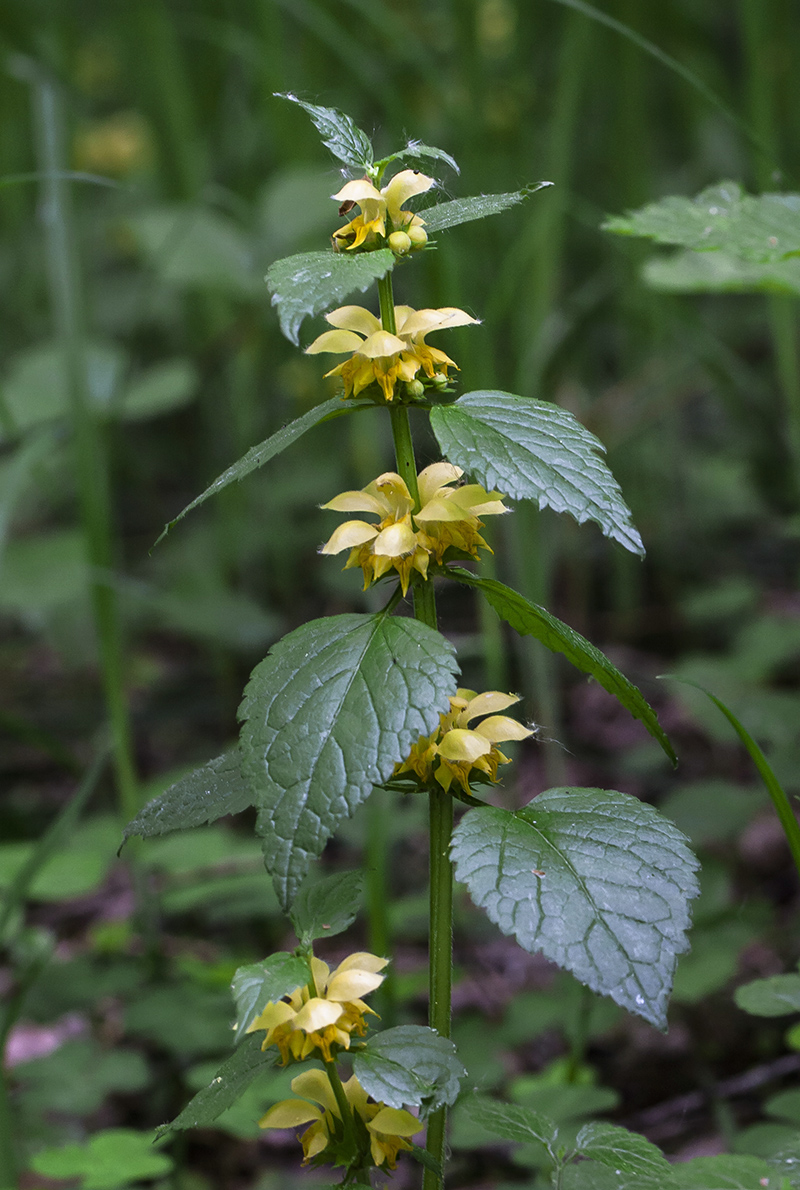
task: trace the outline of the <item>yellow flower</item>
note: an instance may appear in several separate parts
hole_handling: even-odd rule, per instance
[[[385,977],[379,974],[389,961],[366,952],[358,952],[348,957],[332,972],[326,963],[313,956],[310,961],[312,982],[304,987],[298,987],[288,997],[276,1002],[269,1002],[247,1031],[267,1030],[261,1050],[277,1044],[284,1065],[318,1055],[326,1061],[332,1061],[331,1046],[349,1049],[351,1032],[362,1036],[366,1030],[364,1014],[376,1015],[360,998],[379,987]]]
[[[460,688],[455,697],[450,698],[450,711],[440,716],[440,727],[429,737],[421,737],[406,760],[395,768],[394,776],[413,772],[421,785],[428,786],[433,778],[448,792],[454,779],[466,793],[470,794],[469,777],[474,768],[496,783],[499,764],[509,762],[508,758],[495,746],[502,741],[527,739],[534,733],[509,717],[497,713],[519,701],[519,696],[493,691],[478,694],[474,691]],[[474,728],[468,727],[472,720],[488,715]]]
[[[410,384],[421,369],[431,380],[437,375],[447,375],[447,368],[457,366],[446,354],[425,344],[425,335],[435,330],[470,324],[477,324],[477,320],[457,308],[430,309],[417,311],[405,306],[395,307],[397,335],[384,330],[378,318],[365,308],[352,305],[339,308],[326,315],[326,319],[336,330],[323,332],[306,349],[307,354],[327,353],[338,354],[353,353],[350,358],[327,373],[325,377],[341,375],[345,388],[344,397],[355,396],[375,382],[379,383],[386,401],[392,401],[397,380]]]
[[[342,1138],[341,1114],[328,1078],[322,1070],[308,1070],[291,1081],[292,1091],[305,1098],[285,1100],[271,1107],[258,1123],[261,1128],[285,1129],[308,1123],[312,1124],[300,1138],[304,1153],[304,1165],[316,1157],[324,1160],[329,1146]],[[357,1122],[357,1130],[365,1148],[368,1141],[373,1162],[377,1167],[385,1163],[389,1169],[395,1169],[398,1151],[412,1147],[406,1138],[421,1130],[420,1121],[407,1111],[388,1107],[382,1103],[371,1102],[356,1077],[352,1076],[343,1086],[346,1098]],[[358,1131],[358,1121],[365,1127]]]
[[[361,566],[364,576],[364,589],[391,570],[397,570],[405,596],[414,569],[426,580],[430,558],[439,563],[450,545],[477,558],[478,547],[489,548],[478,531],[483,526],[478,517],[508,512],[498,492],[487,492],[478,484],[454,486],[463,474],[460,468],[446,462],[439,462],[424,469],[418,476],[421,509],[412,515],[413,502],[406,483],[397,473],[386,472],[362,490],[343,492],[321,507],[341,512],[370,512],[380,517],[377,524],[359,520],[348,521],[339,526],[319,552],[332,556],[349,548],[350,554],[345,569]]]
[[[382,240],[397,231],[415,231],[410,237],[411,245],[421,246],[427,239],[423,226],[424,220],[419,216],[403,210],[403,206],[412,196],[426,192],[435,184],[433,179],[416,170],[406,169],[395,175],[385,188],[378,190],[367,177],[350,181],[333,197],[342,204],[341,213],[346,213],[356,204],[360,209],[360,214],[333,234],[334,248],[338,250],[354,250],[381,246],[376,240]]]

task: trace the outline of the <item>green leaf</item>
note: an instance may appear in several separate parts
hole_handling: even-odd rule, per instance
[[[239,1097],[255,1078],[274,1065],[274,1057],[261,1052],[261,1044],[263,1039],[254,1034],[249,1036],[221,1066],[209,1084],[194,1096],[175,1119],[157,1129],[157,1135],[162,1136],[170,1132],[199,1127],[208,1127],[225,1111],[234,1104]]]
[[[591,988],[662,1029],[666,1027],[666,1011],[677,955],[688,948],[689,902],[699,891],[695,874],[698,864],[681,833],[653,808],[614,790],[556,788],[545,792],[515,814],[492,806],[468,810],[453,833],[452,850],[456,878],[467,886],[472,898],[506,934],[513,934],[522,948],[531,953],[539,951]]]
[[[751,263],[775,263],[800,254],[800,194],[771,193],[755,196],[746,195],[736,182],[726,181],[706,189],[694,198],[670,196],[624,216],[611,218],[603,225],[604,229],[619,234],[645,237],[662,244],[669,244],[704,252],[717,250]]]
[[[496,580],[481,578],[461,568],[452,567],[447,571],[460,582],[480,590],[499,616],[521,635],[532,635],[552,651],[563,654],[573,666],[592,677],[638,719],[659,743],[673,764],[677,763],[677,757],[653,710],[636,687],[621,673],[601,651],[567,625],[517,592]]]
[[[737,988],[734,993],[734,999],[739,1008],[752,1015],[764,1017],[777,1017],[800,1012],[800,974],[786,973],[750,982]]]
[[[618,1171],[648,1177],[669,1176],[671,1168],[661,1151],[644,1137],[617,1125],[595,1121],[584,1126],[579,1132],[575,1142],[575,1149],[582,1155]]]
[[[153,1150],[151,1134],[125,1129],[106,1129],[82,1144],[69,1144],[61,1148],[44,1150],[32,1157],[31,1166],[36,1172],[49,1178],[62,1179],[82,1178],[82,1190],[114,1190],[145,1180],[168,1175],[174,1166],[171,1158]]]
[[[27,1107],[42,1115],[53,1110],[73,1116],[85,1116],[98,1110],[111,1093],[141,1091],[149,1085],[151,1076],[147,1063],[140,1052],[118,1047],[112,1050],[102,1048],[95,1040],[77,1039],[65,1043],[52,1053],[15,1066],[15,1077],[22,1084],[22,1096]]]
[[[194,396],[198,385],[197,371],[189,360],[175,359],[151,367],[127,387],[121,402],[120,413],[125,420],[144,420],[169,414],[189,403]]]
[[[306,947],[318,938],[335,936],[348,928],[357,916],[361,901],[363,877],[360,871],[339,872],[316,882],[305,881],[292,905],[290,916],[297,936],[302,946]]]
[[[240,967],[236,970],[232,983],[232,989],[237,1008],[236,1036],[238,1043],[242,1041],[249,1027],[269,1003],[278,1001],[298,988],[307,985],[310,979],[310,970],[305,959],[286,952],[279,952],[258,963]]]
[[[464,1100],[460,1105],[467,1115],[479,1126],[504,1139],[527,1144],[534,1142],[542,1144],[550,1151],[554,1150],[558,1137],[558,1128],[554,1121],[542,1114],[518,1105],[504,1103],[481,1096],[472,1096]]]
[[[344,402],[341,397],[333,397],[308,411],[294,421],[283,427],[261,443],[253,447],[235,463],[228,468],[206,489],[165,526],[155,544],[159,544],[175,525],[189,513],[235,481],[240,481],[279,454],[317,424],[335,416],[347,413],[356,408],[364,408],[368,403]]]
[[[572,414],[552,404],[499,391],[481,390],[466,394],[452,404],[437,406],[431,412],[431,423],[445,458],[467,471],[488,489],[497,488],[511,498],[536,500],[540,509],[548,507],[559,513],[569,513],[581,524],[588,520],[596,521],[604,534],[616,540],[631,552],[644,555],[644,548],[617,483],[602,458],[605,449],[598,439],[582,426]]]
[[[372,1098],[397,1109],[405,1105],[421,1107],[422,1117],[446,1104],[452,1104],[458,1096],[461,1081],[467,1074],[458,1057],[453,1042],[440,1036],[432,1028],[410,1025],[385,1030],[371,1038],[364,1047],[354,1051],[354,1072],[362,1086]]]
[[[769,1165],[760,1158],[750,1156],[725,1154],[711,1157],[699,1157],[672,1166],[667,1190],[763,1190],[772,1172]]]
[[[331,250],[303,253],[284,258],[272,264],[266,274],[267,285],[272,297],[272,304],[277,307],[282,332],[295,345],[299,344],[299,330],[305,316],[313,316],[339,305],[347,296],[356,291],[365,291],[373,282],[387,274],[394,267],[395,257],[390,249],[379,249],[374,251],[353,254],[335,253]]]
[[[251,298],[260,294],[262,282],[251,246],[240,228],[231,218],[212,209],[196,206],[175,204],[159,206],[141,212],[127,219],[127,225],[156,275],[169,285],[188,290],[207,290]]]
[[[474,196],[452,200],[427,208],[421,213],[426,229],[429,233],[435,233],[457,225],[481,219],[504,211],[520,203],[538,191],[554,184],[547,181],[541,181],[516,191],[499,194]]]
[[[413,140],[408,142],[405,148],[382,159],[375,166],[384,167],[395,161],[409,159],[430,159],[443,160],[454,170],[456,174],[460,174],[460,169],[454,158],[444,151],[436,147],[427,145],[422,142]]]
[[[283,906],[288,908],[313,858],[317,857],[340,821],[349,816],[367,798],[373,786],[383,784],[420,736],[432,733],[456,688],[454,647],[437,632],[415,620],[381,615],[348,614],[312,621],[285,637],[253,671],[241,706],[243,770],[255,795],[266,863]]]
[[[187,829],[208,823],[226,815],[239,813],[254,803],[254,798],[241,772],[241,757],[237,747],[210,761],[173,784],[163,793],[150,801],[124,829],[123,843],[132,836],[150,837],[181,829]]]
[[[664,256],[655,257],[644,264],[643,275],[646,283],[656,290],[675,293],[774,293],[800,296],[800,260],[795,257],[769,264],[751,263],[721,252],[699,253],[687,250]]]
[[[324,144],[332,154],[350,168],[364,170],[373,163],[373,150],[369,138],[354,122],[349,116],[334,108],[328,108],[308,103],[291,93],[274,93],[276,97],[284,98],[300,106],[308,113]]]

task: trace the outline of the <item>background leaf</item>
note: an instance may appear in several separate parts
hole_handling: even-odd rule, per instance
[[[496,488],[513,499],[536,500],[540,509],[548,507],[559,513],[570,513],[580,525],[589,519],[596,522],[604,533],[634,553],[645,554],[643,545],[617,483],[603,460],[604,446],[571,413],[546,402],[488,389],[468,393],[452,404],[435,407],[431,412],[431,423],[444,455],[489,489]]]
[[[464,223],[482,219],[509,209],[529,197],[538,190],[552,186],[551,182],[538,182],[521,190],[492,195],[480,195],[451,200],[426,209],[421,212],[427,232],[434,233]]]
[[[794,257],[768,264],[751,263],[722,252],[702,253],[687,250],[664,256],[657,256],[646,262],[643,268],[643,279],[653,288],[664,292],[685,293],[749,293],[753,292],[800,295],[800,260]]]
[[[636,687],[621,673],[601,651],[567,625],[517,592],[494,579],[484,579],[459,568],[450,568],[449,572],[461,582],[480,590],[500,617],[522,635],[532,635],[552,651],[563,654],[572,665],[596,679],[603,688],[617,698],[647,729],[659,743],[674,764],[678,762],[675,753],[653,710]]]
[[[373,163],[373,150],[369,138],[354,122],[349,116],[336,109],[315,105],[302,100],[291,93],[276,93],[276,97],[284,98],[300,106],[308,113],[321,136],[323,143],[338,159],[351,168],[364,169]]]
[[[367,798],[372,787],[388,779],[396,763],[403,759],[420,735],[431,734],[455,689],[454,648],[443,636],[413,619],[352,614],[312,621],[285,637],[253,671],[241,706],[243,770],[251,786],[259,812],[258,832],[262,835],[265,860],[281,902],[288,908],[312,858],[318,856],[339,822]]]
[[[209,1084],[196,1094],[175,1119],[157,1129],[157,1135],[162,1136],[170,1132],[197,1127],[207,1127],[234,1103],[255,1078],[274,1065],[274,1058],[261,1052],[262,1038],[257,1035],[250,1035],[221,1066]]]
[[[664,1030],[666,1011],[677,955],[688,948],[689,902],[699,891],[695,874],[698,864],[681,833],[653,808],[614,790],[556,788],[544,792],[516,814],[492,806],[468,811],[454,831],[452,850],[456,878],[466,885],[473,899],[506,934],[513,934],[525,951],[542,953],[591,988]]]
[[[35,1171],[50,1178],[66,1179],[81,1178],[83,1190],[110,1190],[169,1174],[173,1166],[172,1158],[153,1150],[151,1134],[127,1129],[106,1129],[96,1134],[84,1143],[69,1144],[57,1149],[44,1150],[33,1157],[31,1164]]]
[[[241,771],[241,755],[237,747],[208,762],[174,783],[163,793],[149,802],[125,828],[123,834],[124,841],[134,835],[148,837],[176,830],[192,828],[217,819],[225,815],[238,813],[253,804],[253,797]]]
[[[318,938],[335,936],[348,928],[356,918],[361,902],[363,875],[358,871],[333,873],[324,879],[304,883],[293,902],[290,914],[293,925],[301,945],[308,946]]]
[[[348,296],[356,291],[365,291],[376,280],[384,276],[394,267],[395,257],[389,248],[349,255],[328,250],[304,253],[281,259],[270,266],[266,276],[267,285],[272,297],[272,304],[276,306],[282,332],[294,344],[299,344],[299,330],[305,316],[313,316],[336,307]]]
[[[385,1030],[369,1039],[365,1047],[354,1052],[354,1072],[368,1094],[392,1107],[414,1106],[421,1107],[423,1116],[445,1104],[452,1104],[458,1096],[461,1080],[467,1073],[458,1057],[453,1042],[440,1036],[429,1027],[410,1025]]]
[[[296,989],[307,984],[310,978],[310,970],[305,959],[287,952],[277,952],[261,962],[240,967],[236,971],[232,983],[232,989],[237,1008],[236,1032],[237,1042],[242,1041],[250,1025],[269,1003],[276,1002]]]
[[[800,1011],[800,973],[786,973],[750,982],[737,988],[734,993],[734,999],[739,1008],[752,1015],[764,1017],[775,1017],[787,1015]]]

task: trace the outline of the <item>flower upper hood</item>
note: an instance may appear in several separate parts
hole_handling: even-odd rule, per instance
[[[333,197],[347,210],[352,203],[360,207],[361,213],[333,234],[334,247],[340,250],[355,250],[368,245],[368,241],[378,236],[384,237],[396,230],[406,230],[413,225],[421,227],[424,222],[420,216],[402,210],[404,203],[413,196],[427,191],[435,185],[435,180],[414,169],[406,169],[395,175],[387,185],[380,190],[366,177],[347,182]]]

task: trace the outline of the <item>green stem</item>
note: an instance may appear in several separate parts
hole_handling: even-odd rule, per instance
[[[452,968],[452,898],[453,876],[449,854],[453,823],[453,799],[438,788],[429,793],[430,851],[429,1025],[443,1037],[450,1036]],[[420,505],[415,456],[407,408],[401,405],[392,405],[390,411],[398,472],[406,483],[417,511]],[[414,617],[434,629],[438,628],[435,595],[432,581],[425,581],[414,588]],[[426,1148],[443,1170],[446,1122],[446,1108],[443,1107],[429,1117]],[[391,273],[379,281],[380,310],[383,329],[396,334]],[[423,1190],[442,1190],[443,1177],[426,1168],[423,1177]]]
[[[358,1153],[358,1144],[352,1110],[343,1087],[336,1065],[334,1061],[325,1061],[326,1073],[335,1097],[341,1118],[345,1138],[354,1156]]]

